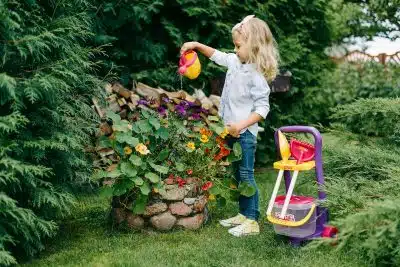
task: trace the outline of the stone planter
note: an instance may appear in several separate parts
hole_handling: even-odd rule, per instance
[[[167,231],[176,228],[181,228],[191,230],[199,229],[208,219],[207,204],[207,197],[202,191],[195,179],[188,178],[186,185],[170,184],[165,184],[165,192],[156,193],[152,193],[143,215],[134,215],[132,211],[126,208],[132,204],[120,202],[123,197],[114,197],[112,203],[112,208],[111,215],[114,224],[118,226],[125,225],[129,228],[134,229],[141,229],[145,227],[149,227],[159,231]]]

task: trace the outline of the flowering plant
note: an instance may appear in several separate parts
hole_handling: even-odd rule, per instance
[[[131,209],[136,213],[142,213],[151,195],[165,192],[164,185],[176,183],[180,187],[184,186],[189,178],[198,182],[200,189],[208,196],[210,200],[220,204],[224,203],[227,196],[226,191],[238,190],[232,186],[230,180],[225,178],[230,177],[229,172],[226,167],[232,162],[241,159],[241,151],[240,144],[235,142],[229,148],[226,141],[228,132],[218,117],[208,115],[207,111],[193,103],[183,100],[176,103],[167,98],[162,98],[161,103],[155,104],[145,99],[141,99],[137,109],[127,115],[127,119],[121,119],[119,115],[107,111],[108,122],[112,125],[112,134],[108,136],[103,135],[99,140],[98,148],[103,149],[111,149],[116,156],[115,162],[110,161],[108,166],[95,172],[95,178],[103,180],[102,194],[108,196],[118,196],[125,199],[132,199],[131,206],[126,208]],[[248,187],[242,194],[250,194]]]

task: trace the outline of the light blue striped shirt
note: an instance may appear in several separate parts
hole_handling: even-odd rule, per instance
[[[228,69],[226,76],[224,87],[222,92],[219,113],[225,124],[238,122],[247,119],[253,111],[255,112],[265,119],[270,109],[269,100],[270,89],[265,78],[261,73],[257,71],[254,64],[242,64],[236,54],[223,52],[216,50],[210,58],[210,59],[219,65],[227,67]],[[248,129],[256,137],[258,133],[258,124],[256,123],[244,129],[240,133],[244,132]]]

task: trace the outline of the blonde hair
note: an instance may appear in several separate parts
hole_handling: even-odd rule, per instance
[[[262,73],[268,81],[272,81],[276,77],[278,70],[279,55],[276,42],[266,22],[260,19],[254,17],[254,15],[249,15],[243,19],[240,23],[236,24],[232,29],[232,35],[236,33],[240,34],[243,38],[245,47],[248,49],[248,63],[254,63],[258,71]]]

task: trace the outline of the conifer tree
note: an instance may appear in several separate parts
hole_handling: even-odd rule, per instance
[[[93,58],[99,51],[86,46],[85,42],[92,37],[90,17],[88,15],[88,2],[84,0],[37,1],[33,0],[0,0],[0,185],[0,266],[15,263],[15,256],[17,251],[27,255],[32,255],[43,248],[43,240],[55,234],[57,229],[56,219],[67,214],[73,202],[73,197],[68,187],[86,180],[90,174],[90,162],[84,154],[84,146],[90,143],[90,136],[98,121],[90,105],[90,98],[101,93],[99,80],[93,75],[96,68]]]

